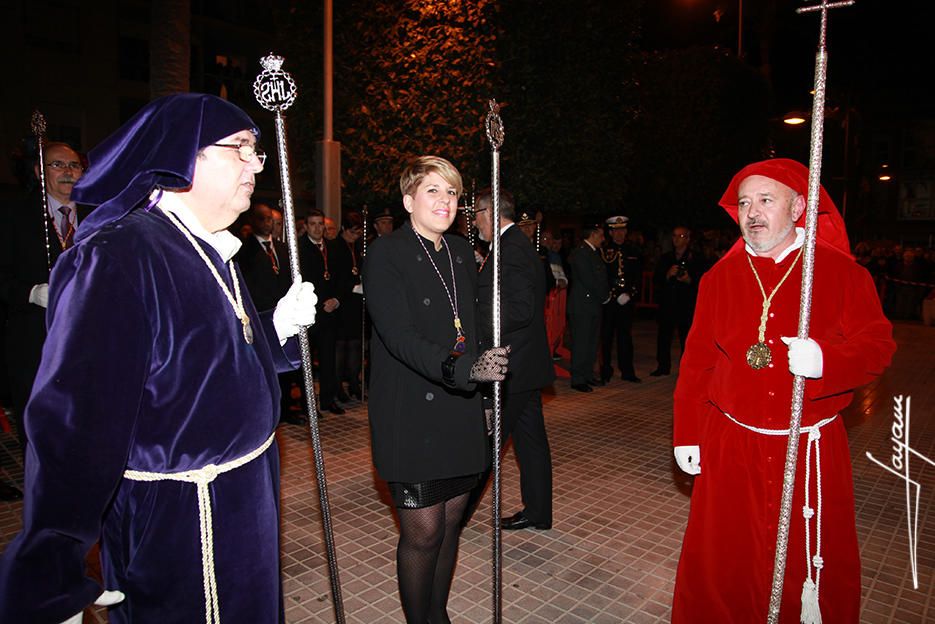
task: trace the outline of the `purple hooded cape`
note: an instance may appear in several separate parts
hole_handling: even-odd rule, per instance
[[[135,210],[154,188],[180,189],[190,186],[197,149],[255,124],[235,106],[211,96],[186,94],[155,100],[90,154],[91,168],[73,193],[77,201],[99,206],[80,226],[77,245],[61,256],[50,279],[47,341],[25,418],[28,432],[23,529],[0,557],[0,622],[58,623],[87,607],[103,589],[84,574],[86,553],[100,540],[105,588],[123,591],[127,598],[109,611],[111,624],[206,621],[196,485],[174,481],[141,482],[125,479],[125,469],[169,474],[232,461],[264,445],[279,422],[278,372],[294,368],[298,358],[293,339],[280,348],[270,314],[258,315],[241,280],[244,305],[256,332],[251,346],[243,340],[241,323],[203,260],[161,210]],[[275,442],[254,460],[219,476],[210,484],[215,568],[222,621],[275,624],[283,619],[279,565],[278,454]],[[231,289],[231,274],[215,249],[198,241]]]

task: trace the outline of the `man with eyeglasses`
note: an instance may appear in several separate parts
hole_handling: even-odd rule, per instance
[[[21,201],[5,207],[0,216],[0,300],[8,307],[5,331],[5,354],[9,378],[11,398],[19,439],[25,449],[26,433],[22,423],[23,414],[39,364],[43,344],[45,340],[45,312],[48,296],[49,273],[62,251],[71,245],[78,220],[75,204],[71,199],[72,188],[84,171],[79,155],[68,144],[55,142],[44,145],[43,162],[34,166],[37,181],[44,172],[47,210],[43,215],[42,198],[38,189]],[[16,500],[23,497],[18,490],[0,483],[0,500]]]
[[[260,131],[241,109],[215,96],[186,93],[155,99],[89,154],[90,168],[71,194],[77,202],[96,206],[77,231],[74,245],[59,258],[50,280],[47,341],[25,416],[29,437],[25,469],[23,529],[0,556],[0,622],[80,623],[83,610],[93,603],[110,605],[110,624],[219,621],[258,624],[280,624],[283,611],[279,553],[279,460],[274,433],[279,421],[279,372],[296,368],[299,360],[295,335],[314,320],[315,294],[309,283],[295,284],[270,311],[258,312],[233,258],[242,243],[226,229],[248,208],[264,159],[255,146]],[[85,574],[85,560],[94,544],[99,543],[103,586]]]
[[[691,232],[686,226],[676,226],[672,233],[672,249],[663,254],[657,263],[654,275],[654,288],[655,298],[658,304],[657,368],[649,374],[654,377],[669,375],[671,371],[671,344],[673,336],[677,328],[681,348],[684,352],[685,343],[692,321],[697,294],[698,282],[705,269],[703,261],[691,249]]]

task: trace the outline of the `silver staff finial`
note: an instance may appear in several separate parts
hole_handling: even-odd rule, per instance
[[[486,117],[486,134],[493,150],[498,151],[502,145],[504,140],[504,130],[502,120],[499,114],[501,108],[494,98],[489,101],[489,111]]]
[[[281,69],[285,58],[271,53],[261,59],[260,63],[264,69],[257,77],[254,83],[254,95],[260,105],[271,112],[282,112],[289,108],[297,97],[297,86],[290,74]]]
[[[46,121],[43,114],[39,111],[35,110],[32,115],[31,120],[31,128],[34,135],[38,137],[45,136],[47,129]]]

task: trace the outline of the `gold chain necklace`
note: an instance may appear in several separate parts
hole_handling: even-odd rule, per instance
[[[795,259],[779,282],[773,289],[771,293],[767,296],[757,271],[749,255],[745,255],[756,280],[763,298],[762,310],[758,332],[758,342],[750,346],[746,353],[746,359],[749,366],[756,370],[761,369],[769,365],[772,359],[771,352],[765,341],[765,334],[769,311],[773,297],[789,276],[800,258],[804,247],[800,247]]]
[[[227,263],[234,288],[233,296],[228,287],[219,274],[216,268],[202,248],[195,240],[191,233],[185,228],[175,215],[167,210],[163,211],[169,219],[184,235],[204,261],[231,305],[235,315],[242,324],[244,340],[248,344],[253,344],[254,337],[249,318],[245,310],[239,286],[239,281],[231,259]]]

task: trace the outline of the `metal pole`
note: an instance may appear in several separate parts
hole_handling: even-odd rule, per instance
[[[333,11],[332,0],[324,0],[323,48],[323,101],[323,141],[333,141],[333,57],[332,53],[333,47],[332,43],[333,39]]]
[[[254,85],[254,93],[261,106],[275,113],[275,125],[284,211],[284,230],[286,234],[290,265],[294,283],[300,283],[302,279],[300,271],[294,212],[283,111],[294,102],[297,90],[295,83],[289,74],[281,70],[283,58],[271,54],[260,61],[265,70],[258,75]],[[324,462],[318,426],[318,411],[316,405],[310,348],[307,332],[303,330],[298,333],[302,364],[304,385],[318,486],[324,536],[336,620],[337,624],[344,624],[345,618],[333,533]]]
[[[32,115],[31,124],[32,130],[37,142],[38,164],[42,215],[42,219],[46,253],[47,267],[48,271],[51,272],[51,257],[49,236],[48,229],[48,202],[45,178],[44,147],[47,126],[46,121],[41,111],[35,110]]]
[[[809,331],[814,267],[814,250],[816,237],[822,157],[823,129],[827,64],[826,34],[828,9],[852,5],[854,0],[830,3],[823,0],[822,4],[798,9],[799,13],[821,10],[820,36],[815,65],[815,93],[813,102],[806,223],[806,236],[804,245],[798,338],[807,339]],[[779,517],[777,525],[777,539],[768,616],[768,624],[778,624],[788,547],[789,527],[791,517],[805,381],[804,377],[796,375],[794,379],[790,423]]]
[[[367,387],[365,374],[366,370],[366,321],[367,317],[366,300],[366,293],[362,293],[362,327],[360,381],[361,401],[366,403],[367,397]],[[362,237],[362,249],[359,272],[362,276],[363,265],[367,254],[368,236],[368,209],[365,204],[362,209],[363,224]]]
[[[499,112],[499,106],[493,98],[489,103],[489,111],[486,117],[486,134],[491,146],[492,158],[491,192],[493,229],[491,239],[491,251],[493,258],[492,337],[492,347],[501,347],[501,313],[500,210],[499,151],[503,143],[504,131]],[[502,620],[502,567],[501,516],[501,484],[502,382],[497,381],[493,383],[494,416],[493,439],[493,575],[493,624],[499,624]]]

